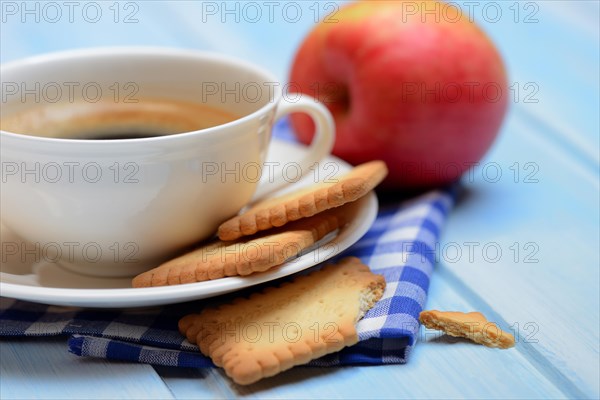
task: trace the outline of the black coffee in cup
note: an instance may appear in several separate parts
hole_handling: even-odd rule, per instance
[[[203,104],[186,101],[169,99],[149,99],[140,99],[134,103],[100,102],[95,103],[83,102],[49,104],[41,105],[5,116],[0,121],[2,130],[20,134],[68,139],[103,140],[136,139],[168,135],[200,130],[227,123],[239,118],[230,112]]]

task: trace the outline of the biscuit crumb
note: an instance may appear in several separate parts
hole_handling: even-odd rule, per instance
[[[490,347],[505,349],[515,346],[515,341],[513,335],[500,329],[495,323],[487,320],[484,315],[478,312],[471,312],[467,313],[432,310],[427,310],[420,313],[419,318],[420,322],[426,327],[430,329],[440,330],[451,336],[467,338],[477,343]]]

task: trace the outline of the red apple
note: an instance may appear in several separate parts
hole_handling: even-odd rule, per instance
[[[421,1],[366,1],[348,4],[328,19],[320,22],[306,38],[297,52],[290,74],[290,88],[317,98],[328,106],[336,122],[338,136],[332,153],[354,164],[376,159],[384,159],[390,170],[385,186],[397,188],[420,188],[441,185],[455,180],[466,170],[479,161],[491,145],[499,129],[507,107],[507,79],[501,58],[489,38],[456,7],[445,3]],[[301,142],[310,143],[314,129],[312,121],[304,115],[292,115],[292,125]]]

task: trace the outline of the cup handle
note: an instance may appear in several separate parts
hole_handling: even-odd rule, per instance
[[[309,96],[303,94],[301,98],[293,102],[283,98],[279,104],[274,118],[277,120],[293,112],[300,112],[308,114],[315,123],[315,134],[309,147],[307,155],[298,161],[293,161],[300,165],[301,172],[300,177],[292,181],[288,180],[281,174],[277,175],[260,189],[253,199],[253,202],[259,200],[288,185],[296,182],[307,175],[309,171],[314,164],[319,162],[329,155],[333,147],[335,139],[335,126],[333,118],[329,110],[315,99]]]

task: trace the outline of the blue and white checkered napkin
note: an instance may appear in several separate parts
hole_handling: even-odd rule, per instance
[[[387,285],[383,298],[358,322],[359,343],[314,361],[309,365],[324,366],[368,364],[404,363],[415,342],[419,325],[418,316],[425,303],[429,281],[435,261],[434,250],[442,226],[454,200],[450,191],[434,191],[398,205],[382,209],[373,225],[366,235],[341,256],[355,255],[370,266],[373,272],[384,275]],[[45,336],[66,334],[71,336],[68,342],[69,351],[77,355],[116,359],[159,365],[187,367],[205,367],[213,365],[209,359],[200,354],[196,346],[191,344],[178,333],[177,322],[184,315],[198,311],[209,302],[205,300],[150,309],[126,310],[94,310],[50,306],[0,298],[0,336]]]

